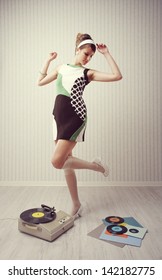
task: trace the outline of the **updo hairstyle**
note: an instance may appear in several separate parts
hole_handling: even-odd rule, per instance
[[[88,34],[86,34],[78,33],[76,39],[76,44],[75,53],[77,49],[77,47],[81,42],[85,40],[90,39],[92,40],[91,36]],[[80,49],[83,49],[86,45],[90,45],[93,52],[97,51],[96,50],[96,46],[93,44],[86,44],[80,47]]]

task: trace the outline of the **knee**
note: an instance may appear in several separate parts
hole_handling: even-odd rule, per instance
[[[58,169],[62,169],[62,168],[64,164],[64,163],[61,158],[57,157],[53,157],[55,158],[52,158],[51,162],[54,168]]]

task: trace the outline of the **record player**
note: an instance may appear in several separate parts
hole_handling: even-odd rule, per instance
[[[20,218],[18,220],[18,230],[22,232],[48,241],[52,241],[54,240],[69,229],[74,226],[74,221],[72,217],[63,211],[59,210],[61,211],[56,212],[55,208],[53,206],[52,208],[43,204],[42,203],[41,208],[37,208],[31,209],[25,211],[20,214]]]

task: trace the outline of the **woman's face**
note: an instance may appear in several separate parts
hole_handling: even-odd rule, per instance
[[[82,65],[84,65],[88,63],[91,59],[94,54],[94,53],[89,45],[85,45],[84,48],[78,50],[76,54],[77,56],[77,61]]]

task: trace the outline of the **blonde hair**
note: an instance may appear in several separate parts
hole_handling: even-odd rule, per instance
[[[86,34],[80,33],[78,33],[76,39],[76,44],[75,53],[76,51],[78,46],[81,42],[85,40],[89,39],[93,40],[92,39],[90,35],[85,33]],[[88,44],[91,46],[92,51],[96,52],[94,51],[96,51],[96,46],[92,44]],[[81,49],[85,47],[86,46],[84,45],[79,48]]]

